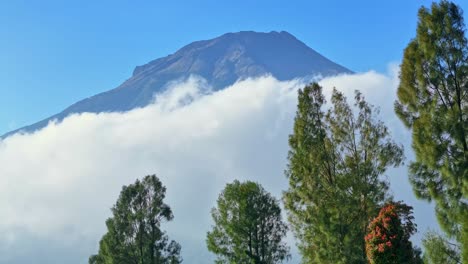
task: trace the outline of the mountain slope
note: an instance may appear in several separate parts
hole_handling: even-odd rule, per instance
[[[206,79],[208,83],[216,90],[221,89],[240,79],[270,74],[280,80],[284,80],[315,75],[328,76],[343,73],[350,73],[351,71],[329,60],[306,45],[287,32],[279,32],[261,33],[249,31],[234,33],[228,33],[214,39],[194,42],[182,48],[173,54],[152,61],[144,65],[136,67],[131,78],[116,88],[77,102],[58,114],[34,124],[5,134],[4,137],[20,131],[31,132],[46,126],[49,121],[53,119],[61,120],[72,113],[126,111],[138,107],[143,107],[151,103],[155,93],[162,92],[165,88],[166,83],[175,79],[184,79],[192,75],[198,75]]]

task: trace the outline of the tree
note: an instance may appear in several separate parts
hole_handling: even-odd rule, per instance
[[[413,222],[414,218],[412,215],[412,207],[400,202],[392,203],[385,205],[380,211],[377,217],[372,220],[368,227],[368,232],[365,238],[367,258],[370,264],[418,264],[422,263],[419,250],[413,248],[410,238],[416,231],[416,226]]]
[[[299,247],[305,263],[366,263],[364,239],[368,223],[378,212],[381,205],[387,198],[388,183],[380,178],[389,166],[398,166],[403,160],[403,149],[391,140],[388,130],[382,122],[375,119],[376,109],[367,103],[359,92],[355,91],[355,104],[357,115],[353,114],[353,109],[349,106],[344,95],[334,88],[331,100],[332,106],[326,113],[322,109],[326,101],[318,84],[314,83],[300,90],[298,96],[298,108],[296,114],[293,133],[289,138],[290,148],[286,175],[289,180],[289,188],[284,194],[284,201],[293,230],[299,241]]]
[[[216,263],[238,263],[267,264],[280,263],[289,258],[289,249],[283,241],[287,231],[287,225],[282,221],[281,212],[278,201],[263,189],[259,184],[249,181],[242,183],[236,180],[232,183],[227,185],[220,195],[217,201],[217,208],[213,208],[212,213],[214,224],[212,231],[207,233],[207,244],[208,250],[218,255],[218,259]]]
[[[430,10],[423,7],[419,10],[419,18],[416,36],[406,47],[401,67],[400,82],[397,93],[398,98],[395,104],[395,111],[404,124],[412,130],[412,145],[417,159],[409,165],[410,179],[415,193],[418,198],[430,201],[435,201],[436,214],[443,231],[450,237],[463,244],[465,262],[468,263],[468,49],[462,12],[460,8],[448,1],[433,4]]]
[[[137,179],[135,183],[128,186],[124,186],[116,203],[112,208],[112,212],[113,216],[106,220],[107,232],[100,241],[99,254],[89,257],[89,263],[96,264],[173,264],[182,262],[180,255],[180,245],[174,241],[170,241],[167,235],[160,228],[161,222],[173,220],[173,215],[171,209],[164,201],[166,189],[155,175],[148,175],[141,181]]]
[[[422,242],[424,249],[424,254],[423,256],[425,264],[437,264],[441,263],[448,264],[461,264],[460,253],[460,249],[457,245],[452,243],[448,241],[440,235],[434,232],[430,232],[425,235]]]

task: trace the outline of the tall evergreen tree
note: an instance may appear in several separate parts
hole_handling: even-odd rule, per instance
[[[412,130],[412,145],[417,159],[410,164],[410,180],[417,197],[430,201],[435,201],[437,218],[442,228],[446,234],[463,244],[463,259],[468,264],[468,48],[462,12],[458,6],[448,1],[433,4],[430,10],[423,7],[419,10],[419,19],[416,36],[408,45],[404,52],[403,61],[401,67],[400,84],[397,91],[398,99],[395,104],[395,111],[406,126]]]
[[[214,222],[213,230],[207,234],[207,246],[210,251],[218,255],[218,259],[216,263],[222,263],[269,264],[280,263],[289,258],[289,249],[283,241],[282,241],[286,234],[287,228],[286,224],[282,221],[281,212],[278,201],[263,189],[259,184],[249,181],[242,183],[236,180],[232,183],[227,185],[219,197],[217,203],[217,208],[213,208],[212,215]]]
[[[380,179],[390,165],[398,166],[402,162],[403,149],[391,140],[387,128],[382,122],[375,119],[376,109],[367,103],[357,90],[355,94],[356,116],[343,94],[334,89],[331,100],[332,106],[326,113],[323,109],[325,100],[320,86],[314,82],[298,92],[298,107],[295,119],[293,133],[289,139],[290,150],[288,158],[289,162],[286,174],[289,180],[289,188],[284,194],[285,206],[289,214],[289,219],[299,243],[299,247],[305,263],[343,263],[350,264],[367,262],[365,250],[364,238],[369,221],[377,214],[380,207],[387,197],[388,183]]]
[[[164,203],[165,193],[166,189],[155,175],[150,175],[145,177],[142,181],[138,180],[133,184],[123,187],[119,197],[112,209],[113,216],[106,220],[107,232],[101,240],[98,254],[90,257],[88,263],[93,264],[174,264],[183,262],[180,256],[180,245],[174,241],[170,241],[167,235],[160,228],[160,224],[164,221],[169,221],[173,219],[173,215],[169,206]]]

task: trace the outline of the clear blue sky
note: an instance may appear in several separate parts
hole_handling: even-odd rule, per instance
[[[334,0],[320,1],[311,0],[303,1],[176,1],[68,1],[0,0],[0,134],[40,120],[58,112],[76,101],[115,87],[130,76],[135,66],[143,64],[153,59],[172,53],[184,45],[196,40],[213,38],[224,33],[245,30],[263,31],[286,30],[325,56],[357,72],[372,70],[385,72],[389,62],[400,62],[403,48],[415,34],[417,9],[422,5],[429,6],[431,1],[402,0],[382,1],[359,0],[353,1]],[[468,12],[468,0],[456,2]]]

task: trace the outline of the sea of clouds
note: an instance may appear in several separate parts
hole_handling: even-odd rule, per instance
[[[156,96],[153,105],[123,113],[75,114],[58,123],[52,121],[46,128],[31,134],[16,134],[0,141],[0,263],[87,263],[88,256],[97,252],[98,242],[105,231],[105,219],[110,216],[110,207],[114,204],[123,185],[127,185],[148,174],[157,174],[167,188],[167,203],[172,207],[175,217],[173,221],[162,225],[171,238],[180,242],[185,263],[210,263],[213,257],[206,249],[205,236],[211,225],[210,211],[223,187],[235,179],[257,181],[278,198],[288,186],[284,173],[288,148],[288,136],[291,132],[297,103],[297,90],[305,85],[301,80],[279,81],[270,76],[240,81],[222,90],[213,92],[203,79],[194,76],[183,82],[173,82],[165,93]],[[395,140],[404,145],[407,161],[412,159],[410,132],[404,128],[393,112],[393,108],[398,80],[397,67],[390,67],[388,74],[372,72],[326,78],[320,81],[328,100],[333,86],[346,94],[350,103],[357,88],[365,95],[367,100],[381,109],[380,117],[389,127]],[[407,177],[407,168],[388,170],[387,176],[396,199],[405,201],[415,207],[415,218],[421,232],[414,239],[418,244],[423,232],[430,228],[437,228],[431,205],[414,199]],[[294,256],[290,263],[299,263],[292,235],[289,240]]]

